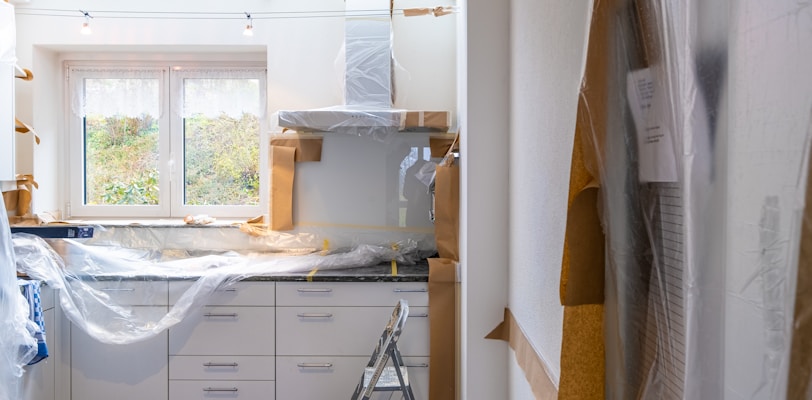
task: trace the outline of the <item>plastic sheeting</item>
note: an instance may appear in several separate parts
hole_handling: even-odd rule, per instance
[[[704,34],[697,26],[702,14],[699,2],[645,1],[601,1],[592,19],[602,21],[602,54],[589,54],[588,63],[604,63],[585,76],[581,94],[589,111],[580,117],[589,119],[585,153],[591,174],[600,179],[602,202],[601,218],[607,238],[606,288],[605,294],[606,399],[722,399],[723,383],[724,266],[712,262],[714,247],[724,243],[711,236],[718,228],[713,206],[723,188],[713,167],[719,160],[713,145],[723,128],[719,122],[725,115],[724,94],[726,49],[723,43],[706,45]]]
[[[0,317],[3,322],[0,326],[0,400],[14,400],[18,399],[23,368],[37,353],[37,344],[29,329],[30,323],[28,312],[29,308],[18,287],[15,269],[15,260],[7,214],[4,207],[0,207]]]
[[[368,244],[333,250],[302,249],[275,252],[171,249],[166,247],[122,247],[121,243],[114,244],[109,237],[102,241],[83,243],[77,240],[61,239],[45,241],[37,236],[19,233],[13,237],[18,269],[33,278],[41,280],[58,291],[62,312],[78,327],[100,342],[114,344],[126,344],[148,339],[179,322],[193,310],[203,305],[212,293],[237,281],[251,277],[306,273],[315,269],[324,270],[371,266],[393,261],[405,265],[411,265],[427,256],[419,250],[416,242],[407,240],[385,246]],[[101,285],[117,287],[124,281],[162,281],[166,280],[194,280],[193,284],[166,313],[159,318],[152,316],[137,316],[128,304],[150,304],[152,293],[146,290],[143,299],[129,299],[125,305],[108,291],[102,290]],[[135,228],[141,235],[148,236],[149,228]]]

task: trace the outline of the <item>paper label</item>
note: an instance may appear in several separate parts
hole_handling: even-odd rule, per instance
[[[674,138],[669,126],[665,93],[661,80],[656,78],[655,72],[649,68],[629,72],[627,78],[627,94],[637,134],[639,168],[639,181],[644,182],[678,182],[677,166],[674,148]]]

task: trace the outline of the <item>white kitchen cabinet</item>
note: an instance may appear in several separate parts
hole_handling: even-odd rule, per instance
[[[16,181],[15,166],[15,154],[16,150],[15,143],[15,122],[14,118],[15,110],[15,98],[14,83],[15,70],[14,65],[4,63],[0,63],[0,94],[3,98],[0,108],[0,185],[5,191],[6,189],[2,183],[7,182]]]
[[[274,400],[275,396],[275,292],[275,282],[261,282],[245,281],[220,289],[207,299],[207,305],[190,313],[183,321],[169,330],[169,399],[176,400],[221,398]],[[175,302],[192,282],[170,282],[170,302]]]
[[[22,388],[23,400],[54,400],[55,396],[55,366],[54,357],[57,330],[55,328],[55,311],[53,307],[53,296],[46,293],[54,290],[43,287],[42,294],[43,316],[46,332],[46,342],[49,348],[49,357],[36,364],[25,367],[25,372],[22,379]]]
[[[355,388],[379,338],[400,298],[409,301],[409,316],[398,345],[408,367],[413,389],[417,398],[427,399],[429,340],[427,283],[414,282],[404,283],[388,282],[278,282],[277,287],[277,353],[276,362],[277,384],[277,400],[326,399],[349,397]],[[398,393],[392,398],[401,398]]]
[[[168,367],[167,363],[168,351],[167,345],[168,335],[164,332],[144,341],[123,345],[104,344],[91,337],[81,329],[71,324],[71,400],[139,400],[148,399],[153,400],[168,399]],[[135,318],[158,319],[167,312],[167,282],[114,281],[106,282],[93,282],[93,286],[107,294],[114,303],[131,306]]]

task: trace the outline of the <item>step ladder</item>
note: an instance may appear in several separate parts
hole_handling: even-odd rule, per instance
[[[408,317],[408,304],[406,300],[401,299],[395,307],[391,317],[376,345],[368,363],[350,400],[369,400],[374,392],[381,392],[385,391],[392,392],[401,391],[404,400],[415,400],[409,381],[407,370],[397,345],[398,340]],[[392,366],[386,366],[390,358],[392,362]]]

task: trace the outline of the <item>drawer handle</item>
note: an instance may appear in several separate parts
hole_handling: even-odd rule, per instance
[[[404,365],[408,368],[427,368],[429,367],[428,363],[419,363],[421,364]]]
[[[234,288],[227,288],[225,289],[220,289],[214,290],[217,292],[235,292],[238,290]]]
[[[408,315],[408,317],[423,318],[427,318],[429,315],[426,313],[423,313],[419,314],[412,314]]]
[[[235,318],[239,315],[236,313],[205,313],[204,316],[207,317],[226,317]]]
[[[299,363],[296,365],[300,368],[332,368],[333,364],[331,363]]]
[[[234,362],[230,363],[222,363],[208,362],[203,364],[204,367],[238,367],[238,363]]]
[[[234,387],[228,388],[218,388],[208,387],[203,389],[204,392],[237,392],[239,388]]]
[[[332,288],[299,288],[298,287],[297,292],[302,293],[327,293],[332,292]]]
[[[100,290],[104,291],[111,292],[133,292],[136,290],[133,288],[103,288]]]
[[[427,288],[411,289],[406,289],[396,288],[392,290],[394,291],[392,292],[399,293],[423,293],[427,292]]]
[[[296,315],[300,318],[332,318],[334,314],[330,313],[300,313]]]

